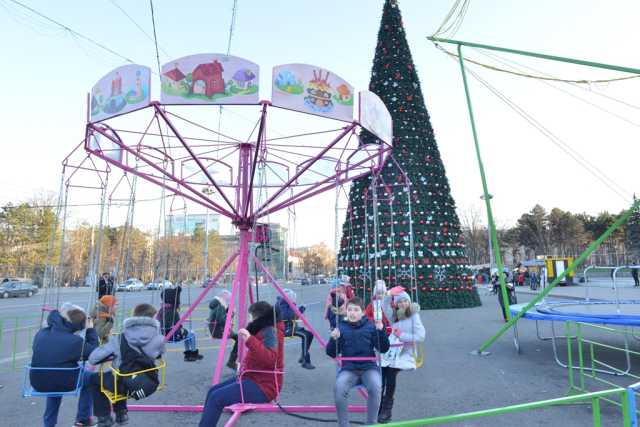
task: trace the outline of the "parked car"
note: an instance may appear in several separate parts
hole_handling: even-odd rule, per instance
[[[309,285],[309,280],[305,278],[301,279],[301,284],[302,286],[307,285]]]
[[[156,280],[146,285],[146,289],[149,290],[160,290],[173,288],[173,284],[170,281],[166,280]]]
[[[8,282],[5,282],[0,285],[0,297],[5,298],[23,296],[30,297],[38,292],[38,287],[35,285],[29,283],[16,281],[12,281]]]
[[[116,291],[132,291],[134,290],[141,291],[144,286],[143,284],[140,280],[136,279],[128,279],[123,283],[119,284],[116,289]]]

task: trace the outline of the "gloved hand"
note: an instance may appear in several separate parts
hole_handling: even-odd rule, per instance
[[[108,317],[107,320],[107,322],[114,322],[114,318],[112,317]]]
[[[388,292],[390,292],[392,296],[397,296],[403,293],[404,292],[404,288],[400,286],[398,286],[393,288]]]
[[[401,334],[402,334],[402,330],[398,328],[395,328],[393,332],[396,337],[400,338]]]

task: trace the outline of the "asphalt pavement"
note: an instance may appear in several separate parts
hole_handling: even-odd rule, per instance
[[[513,329],[508,330],[488,347],[489,355],[484,357],[470,355],[505,325],[496,296],[488,295],[480,288],[482,307],[466,309],[421,311],[421,318],[426,330],[426,339],[423,345],[424,363],[417,371],[399,373],[393,421],[407,420],[476,411],[562,397],[569,389],[569,371],[555,361],[550,340],[538,340],[535,322],[523,319],[517,322],[521,348],[520,355],[515,351]],[[335,378],[335,364],[317,343],[312,344],[311,354],[316,370],[304,370],[296,363],[300,353],[299,339],[286,339],[285,356],[285,378],[281,396],[281,405],[333,405],[332,389]],[[165,389],[138,403],[153,405],[202,405],[213,376],[218,350],[201,350],[205,357],[200,364],[182,362],[182,345],[167,345],[172,350],[166,354],[167,369]],[[447,423],[454,426],[500,426],[504,425],[580,427],[593,424],[590,405],[564,405]],[[44,410],[45,398],[20,398],[23,370],[0,372],[1,395],[0,416],[3,425],[39,425]],[[200,417],[196,412],[130,412],[130,424],[141,427],[174,426],[196,426]],[[244,414],[235,426],[315,426],[336,424],[303,420],[281,413]],[[290,286],[298,295],[298,302],[325,304],[328,289],[326,285],[299,286]],[[621,410],[617,406],[601,402],[602,426],[616,426],[622,423]],[[58,425],[73,424],[77,398],[64,397]],[[550,295],[551,300],[566,300],[584,295],[584,286],[555,288]],[[600,286],[593,285],[589,290],[590,298],[613,299],[611,286],[603,282]],[[596,330],[592,337],[612,346],[621,346],[619,336]],[[640,299],[640,289],[627,286],[620,286],[620,299]],[[531,301],[539,292],[518,287],[519,302]],[[620,385],[628,385],[636,381],[628,377],[608,376],[607,380]],[[567,356],[566,338],[558,341],[558,357],[565,363]],[[260,287],[261,299],[275,301],[275,292],[266,287]],[[197,331],[199,348],[213,345],[202,331]],[[631,374],[640,375],[640,361],[633,353]],[[353,405],[363,405],[363,398],[354,390],[349,399]],[[321,309],[313,310],[315,328],[321,331]],[[586,386],[591,392],[609,387],[587,380]],[[328,420],[335,417],[331,413],[305,414]],[[541,321],[539,327],[541,335],[549,334],[549,325]],[[631,339],[630,350],[640,353],[640,342]],[[622,365],[625,361],[611,352],[611,363]],[[364,414],[351,414],[351,420],[364,421]],[[194,312],[194,318],[206,317],[206,310]],[[234,374],[224,367],[222,380]],[[194,329],[203,328],[204,321],[194,321]],[[207,307],[211,294],[205,297],[200,307]],[[127,294],[127,302],[134,299],[137,293]],[[556,327],[556,333],[562,335],[563,327]],[[230,415],[224,414],[220,426]],[[69,291],[69,298],[78,297]],[[143,291],[140,298],[151,293]]]

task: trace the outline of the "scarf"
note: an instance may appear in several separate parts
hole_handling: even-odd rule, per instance
[[[161,304],[160,308],[157,313],[155,318],[162,326],[163,322],[163,312],[165,308],[173,308],[173,305],[168,303],[165,303]]]

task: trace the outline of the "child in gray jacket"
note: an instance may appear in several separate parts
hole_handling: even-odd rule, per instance
[[[117,370],[123,362],[121,351],[121,339],[126,340],[129,346],[136,352],[139,347],[149,359],[160,358],[165,351],[165,337],[159,333],[160,323],[154,319],[156,312],[154,307],[146,303],[141,303],[136,306],[133,313],[133,317],[126,319],[123,323],[123,332],[113,338],[106,344],[99,347],[90,354],[89,362],[96,365],[113,356],[114,360],[109,363]],[[99,419],[99,427],[109,427],[115,424],[122,425],[128,423],[128,415],[126,399],[113,403],[113,409],[116,415],[115,421],[111,414],[110,402],[107,397],[101,390],[101,382],[100,373],[96,373],[90,377],[90,383],[93,399],[93,412]],[[114,385],[113,372],[105,370],[103,381],[104,387],[113,393]],[[121,386],[119,382],[118,386],[119,390]]]

